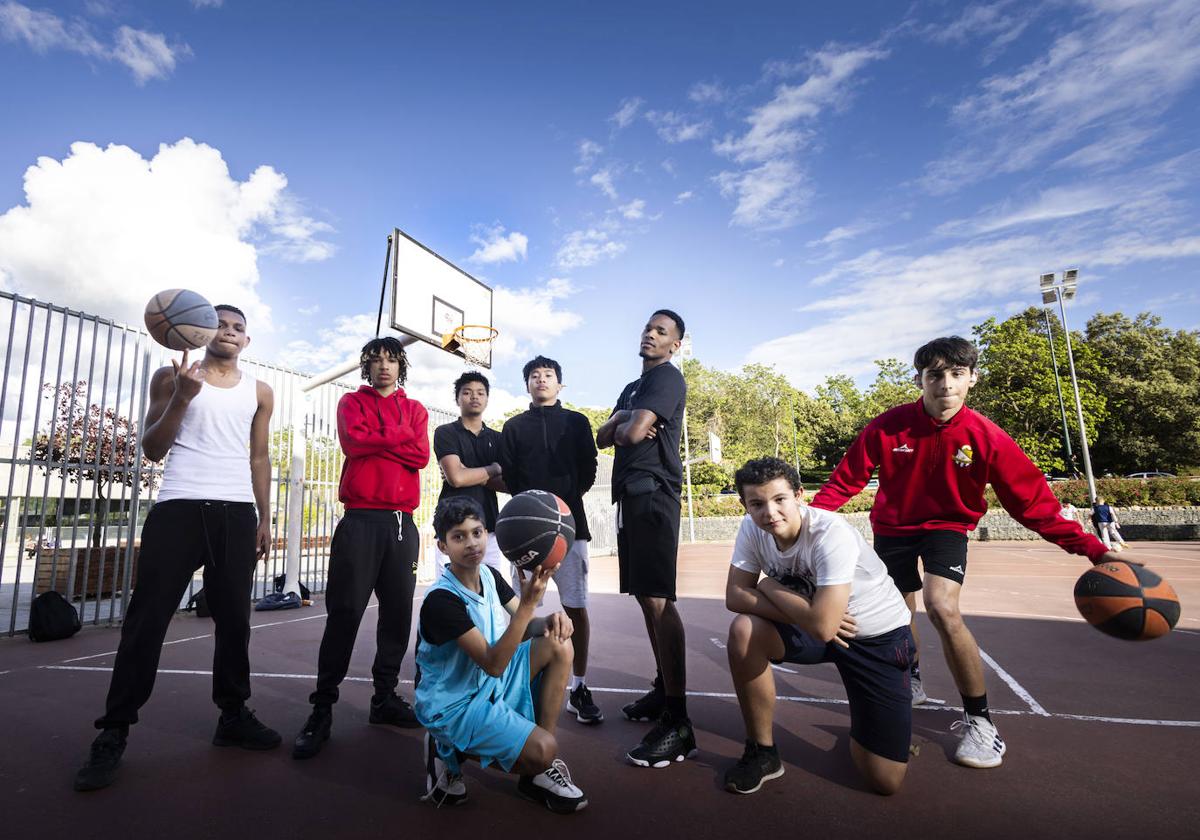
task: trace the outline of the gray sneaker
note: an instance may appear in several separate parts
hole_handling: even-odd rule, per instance
[[[927,694],[923,687],[921,679],[915,677],[910,679],[911,685],[911,692],[912,696],[911,703],[913,707],[918,706],[924,703],[929,699]]]
[[[420,797],[422,801],[431,801],[439,808],[445,805],[457,805],[467,801],[467,791],[462,773],[452,773],[438,754],[435,740],[427,731],[423,738],[426,779],[426,793]]]
[[[965,766],[981,769],[993,768],[1001,764],[1006,747],[995,726],[991,721],[983,717],[974,717],[964,714],[964,718],[952,724],[952,731],[962,729],[961,740],[955,752],[954,761]]]

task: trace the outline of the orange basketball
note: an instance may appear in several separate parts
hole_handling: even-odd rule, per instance
[[[1108,561],[1095,566],[1084,573],[1075,584],[1074,596],[1077,607],[1087,622],[1108,635],[1127,640],[1148,640],[1165,635],[1174,627],[1180,617],[1181,605],[1173,588],[1157,574],[1144,567],[1121,561]]]
[[[521,569],[532,569],[538,566],[548,570],[557,567],[565,557],[575,537],[575,522],[567,504],[553,493],[540,490],[528,490],[514,496],[498,514],[495,533],[498,546],[503,554]]]

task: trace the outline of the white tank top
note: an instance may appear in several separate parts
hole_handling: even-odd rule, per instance
[[[165,466],[162,484],[157,497],[159,502],[175,499],[199,499],[254,503],[249,456],[250,428],[258,406],[256,380],[242,370],[240,381],[232,388],[219,388],[205,383],[187,408]]]

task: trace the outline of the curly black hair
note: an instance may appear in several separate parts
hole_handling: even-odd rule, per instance
[[[444,541],[449,530],[471,518],[477,519],[482,524],[485,520],[483,510],[475,500],[464,496],[451,496],[439,501],[433,516],[433,527],[436,538],[440,541]]]
[[[472,370],[462,373],[454,383],[454,393],[456,403],[462,388],[468,384],[475,382],[481,383],[485,389],[485,393],[490,394],[490,383],[486,376],[480,372]]]
[[[743,490],[744,486],[759,486],[779,478],[785,478],[793,490],[800,490],[802,486],[800,476],[794,467],[781,459],[774,457],[764,457],[747,461],[735,474],[734,479],[739,496],[744,498]]]
[[[370,382],[369,368],[371,359],[386,354],[398,360],[400,366],[396,382],[400,385],[405,385],[408,367],[408,359],[404,347],[399,340],[393,337],[374,338],[363,346],[360,357],[360,370],[363,381]]]

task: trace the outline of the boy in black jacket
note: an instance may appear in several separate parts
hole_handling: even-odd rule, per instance
[[[568,706],[581,724],[596,724],[604,720],[585,683],[590,631],[587,608],[588,543],[590,536],[582,497],[592,486],[596,477],[597,453],[588,419],[581,413],[563,408],[557,397],[562,388],[561,367],[555,360],[539,355],[524,366],[523,374],[532,402],[529,410],[508,420],[503,427],[500,461],[508,491],[513,494],[532,489],[553,492],[567,503],[575,520],[576,529],[575,540],[554,576],[564,610],[573,623],[575,656]],[[519,592],[522,580],[513,567],[513,582]]]

